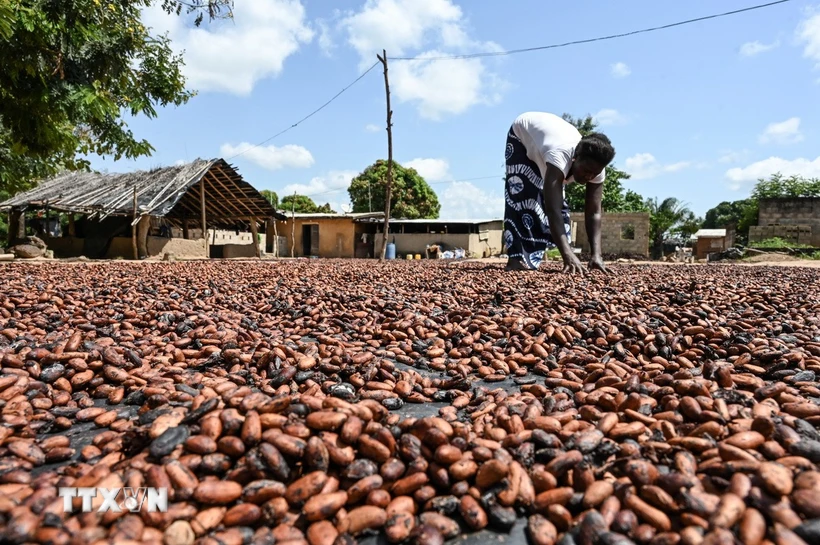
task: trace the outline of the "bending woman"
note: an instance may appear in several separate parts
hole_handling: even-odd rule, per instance
[[[505,152],[506,162],[504,241],[508,257],[507,270],[536,270],[543,261],[545,250],[558,247],[564,262],[564,272],[584,273],[585,269],[573,252],[569,241],[571,232],[569,208],[564,196],[564,184],[575,182],[586,184],[585,223],[592,254],[588,267],[607,272],[601,256],[601,203],[606,166],[614,159],[615,151],[607,137],[599,132],[582,137],[576,127],[555,114],[543,112],[527,112],[515,119],[508,133]]]

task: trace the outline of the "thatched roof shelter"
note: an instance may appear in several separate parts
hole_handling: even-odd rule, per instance
[[[209,228],[217,227],[230,229],[249,224],[250,218],[256,218],[258,222],[273,217],[284,219],[285,215],[276,211],[260,192],[243,179],[235,168],[221,158],[206,160],[200,159],[181,165],[127,173],[65,172],[43,181],[34,189],[17,195],[0,204],[0,210],[22,210],[35,207],[70,213],[79,213],[102,219],[111,216],[135,216],[134,198],[136,193],[136,215],[162,217],[167,221],[178,226],[187,220],[201,220],[203,207]]]

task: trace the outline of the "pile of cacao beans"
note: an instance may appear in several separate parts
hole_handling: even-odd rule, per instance
[[[374,541],[434,545],[453,540],[519,539],[535,544],[752,545],[820,543],[820,274],[817,269],[731,266],[614,266],[611,275],[565,276],[554,263],[537,272],[506,272],[494,265],[356,260],[6,265],[0,276],[0,542],[56,544],[108,543],[341,545]],[[168,511],[100,509],[104,498],[94,497],[91,511],[57,494],[61,487],[168,489]]]

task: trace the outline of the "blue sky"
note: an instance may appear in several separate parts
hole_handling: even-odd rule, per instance
[[[746,197],[755,180],[776,171],[820,177],[820,106],[820,2],[794,0],[774,7],[627,38],[508,56],[452,61],[392,61],[390,67],[394,122],[394,160],[416,167],[432,185],[442,204],[442,218],[499,217],[503,216],[503,149],[509,124],[520,112],[537,110],[595,116],[616,147],[615,165],[634,176],[624,185],[648,197],[678,196],[700,215],[721,201]],[[348,200],[346,190],[350,178],[386,154],[384,86],[379,66],[330,105],[294,129],[258,147],[251,147],[293,124],[333,96],[375,62],[375,52],[386,49],[389,57],[418,57],[516,49],[615,34],[760,4],[764,0],[689,0],[685,2],[575,0],[571,2],[463,0],[235,0],[234,21],[221,21],[193,29],[187,20],[153,9],[145,13],[146,25],[169,35],[186,60],[185,75],[199,94],[183,107],[162,109],[157,119],[136,118],[128,121],[137,136],[148,139],[157,149],[153,156],[134,161],[93,158],[92,167],[117,172],[149,168],[202,157],[225,157],[256,187],[286,194],[298,191],[341,211]]]

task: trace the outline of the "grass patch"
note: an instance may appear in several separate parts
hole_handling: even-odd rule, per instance
[[[750,242],[748,247],[763,249],[775,249],[798,248],[809,248],[812,246],[805,244],[791,243],[779,237],[772,238],[757,242]]]
[[[548,250],[546,254],[546,258],[549,260],[558,260],[562,259],[561,256],[560,252],[557,248],[553,248]]]

